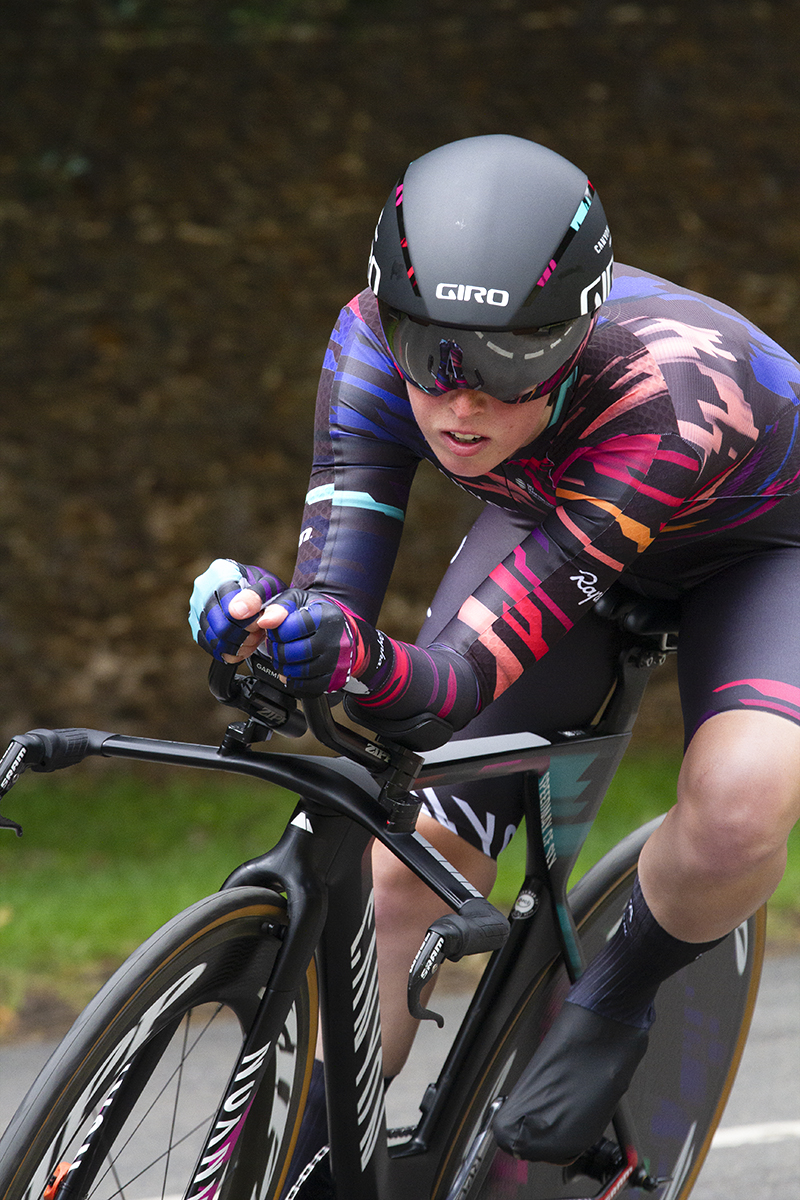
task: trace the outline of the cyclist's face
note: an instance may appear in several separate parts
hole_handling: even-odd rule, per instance
[[[449,471],[462,477],[476,477],[489,472],[524,446],[531,442],[546,428],[550,415],[547,396],[517,405],[505,404],[486,393],[470,389],[454,390],[431,396],[409,383],[407,387],[414,416],[425,438],[439,461]]]

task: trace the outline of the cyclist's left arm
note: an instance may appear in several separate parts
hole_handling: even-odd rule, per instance
[[[437,639],[463,654],[479,680],[482,706],[492,701],[555,645],[652,543],[695,491],[702,472],[698,453],[676,433],[619,436],[575,454],[554,473],[556,506],[520,545],[486,576]]]

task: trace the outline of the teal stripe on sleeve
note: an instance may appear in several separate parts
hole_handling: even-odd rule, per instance
[[[308,505],[330,501],[334,507],[347,507],[360,508],[379,512],[394,519],[404,522],[404,515],[403,510],[395,506],[387,505],[374,500],[368,493],[362,491],[336,490],[333,485],[329,484],[311,490],[305,498]]]

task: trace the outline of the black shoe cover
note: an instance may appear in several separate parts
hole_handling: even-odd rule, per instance
[[[604,1017],[566,1001],[531,1061],[493,1121],[493,1133],[500,1148],[520,1159],[561,1164],[572,1162],[602,1136],[648,1045],[648,1031]]]

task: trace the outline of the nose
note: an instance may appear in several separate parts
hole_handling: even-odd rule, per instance
[[[460,389],[449,393],[448,400],[453,415],[463,419],[475,415],[483,411],[486,406],[485,398],[481,392],[469,389]]]

